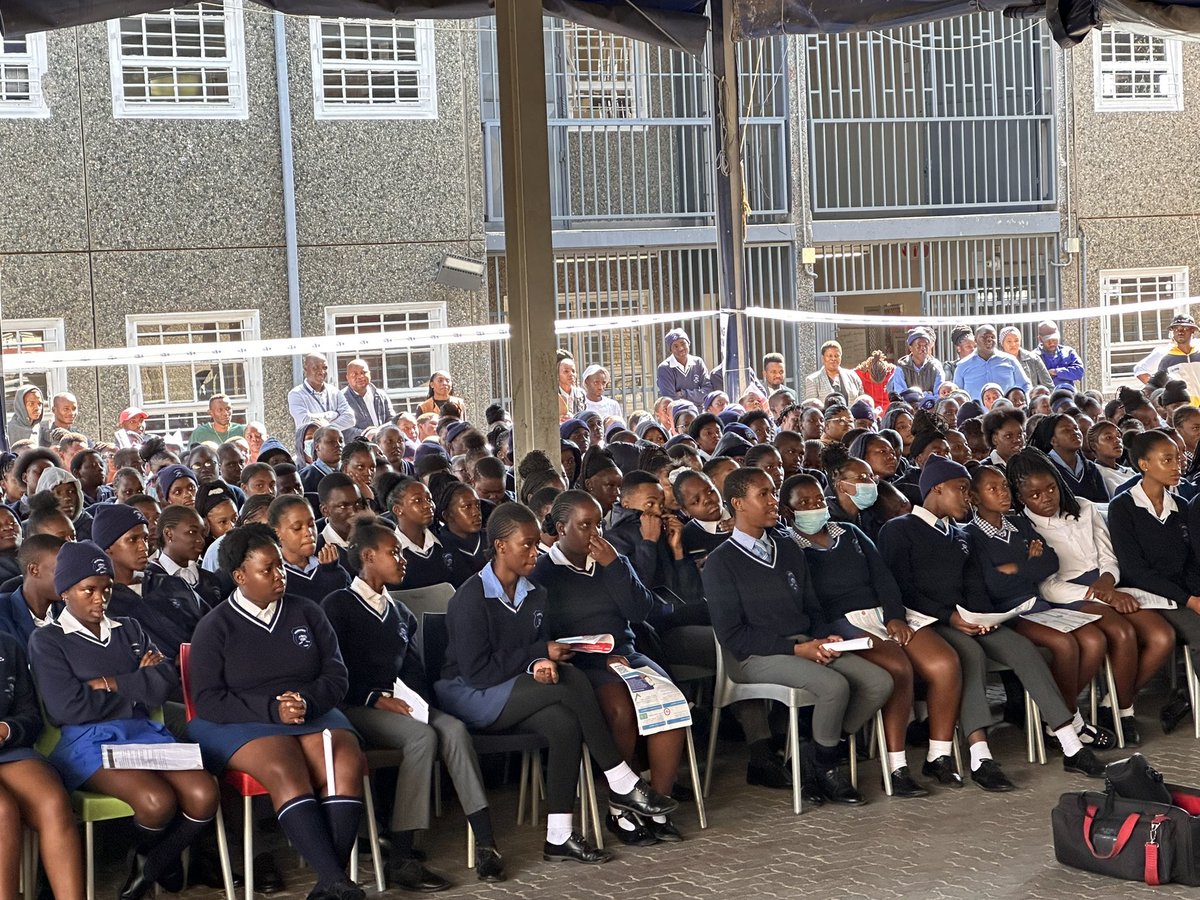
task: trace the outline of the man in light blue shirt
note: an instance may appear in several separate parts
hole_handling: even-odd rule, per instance
[[[1029,391],[1029,382],[1019,361],[1010,355],[996,349],[997,338],[996,329],[989,323],[978,327],[975,332],[976,350],[959,362],[955,369],[954,382],[970,395],[972,399],[981,400],[982,388],[989,383],[996,383],[1005,394],[1013,386]]]
[[[320,426],[332,426],[342,430],[355,425],[355,415],[344,395],[335,387],[327,383],[328,367],[325,357],[316,353],[308,353],[304,358],[303,364],[304,380],[288,392],[288,406],[298,431],[312,422]]]

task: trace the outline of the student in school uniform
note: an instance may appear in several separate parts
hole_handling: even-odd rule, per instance
[[[0,505],[0,584],[12,577],[19,577],[22,573],[17,559],[21,535],[21,527],[15,513],[8,506]]]
[[[320,512],[323,518],[317,521],[318,533],[316,551],[319,557],[326,546],[336,547],[338,563],[353,577],[355,573],[350,570],[348,560],[349,540],[355,518],[370,508],[369,502],[363,494],[361,485],[349,474],[342,472],[333,472],[320,480],[317,491]]]
[[[1120,489],[1133,475],[1132,469],[1121,463],[1126,454],[1120,429],[1112,421],[1101,421],[1093,424],[1089,430],[1085,440],[1088,451],[1111,497],[1115,498]],[[1200,422],[1200,409],[1191,408],[1197,412]]]
[[[1030,444],[1047,455],[1059,467],[1065,481],[1075,496],[1096,503],[1108,503],[1110,498],[1105,482],[1094,463],[1083,454],[1083,436],[1075,419],[1063,412],[1042,417],[1037,423],[1030,438]]]
[[[846,638],[866,637],[869,633],[849,623],[848,613],[880,607],[889,638],[859,655],[886,670],[893,680],[893,692],[882,708],[893,796],[923,797],[929,792],[909,774],[905,751],[906,731],[913,708],[914,671],[928,685],[929,737],[928,763],[950,755],[961,698],[961,673],[957,656],[948,644],[929,627],[914,631],[908,624],[899,588],[872,541],[852,524],[830,522],[828,503],[817,480],[803,473],[786,480],[780,493],[783,519],[792,523],[791,536],[803,551],[817,597],[830,630]]]
[[[82,900],[84,893],[83,861],[78,831],[70,800],[57,774],[35,749],[34,744],[42,730],[42,716],[22,639],[0,632],[0,897],[19,897],[24,828],[29,827],[38,834],[42,861],[53,896],[62,900]]]
[[[684,470],[673,480],[672,489],[677,505],[688,518],[683,527],[682,536],[684,556],[700,567],[709,553],[727,540],[733,529],[733,518],[721,501],[720,493],[708,475],[692,470]]]
[[[869,535],[879,531],[880,511],[877,507],[879,489],[875,474],[867,463],[848,454],[846,447],[839,443],[822,447],[820,459],[827,481],[827,498],[832,520],[853,524]]]
[[[250,524],[230,532],[222,542],[220,567],[233,575],[236,591],[198,624],[192,641],[190,677],[196,716],[189,724],[189,735],[200,744],[208,769],[219,772],[229,767],[248,773],[267,789],[284,835],[318,875],[314,895],[342,900],[362,900],[365,895],[344,873],[359,827],[362,810],[363,754],[351,724],[337,708],[347,692],[348,676],[333,630],[319,606],[297,595],[285,593],[287,579],[282,552],[274,531],[266,525]],[[327,782],[322,730],[331,730],[334,784]]]
[[[984,590],[990,605],[980,612],[1006,612],[1033,598],[1037,598],[1031,612],[1041,612],[1054,608],[1039,596],[1039,583],[1058,570],[1057,553],[1046,545],[1025,517],[1008,514],[1012,507],[1012,497],[1005,473],[988,463],[974,468],[971,477],[974,516],[964,529],[970,540],[972,554],[978,557]],[[1072,725],[1082,745],[1092,750],[1108,750],[1118,745],[1113,731],[1086,723],[1077,707],[1077,699],[1099,671],[1107,650],[1107,642],[1103,632],[1092,623],[1065,633],[1022,617],[1004,623],[1036,646],[1049,650],[1051,671],[1061,696],[1073,714]]]
[[[619,496],[623,475],[612,454],[607,448],[593,446],[582,456],[579,487],[592,495],[601,506],[603,516],[607,518],[613,510]]]
[[[601,512],[596,501],[583,491],[568,491],[558,496],[543,527],[556,533],[559,538],[548,554],[540,559],[530,579],[547,591],[547,622],[552,634],[613,634],[615,642],[611,655],[578,654],[573,662],[590,681],[621,757],[632,766],[636,759],[639,740],[636,713],[625,682],[608,667],[614,661],[633,668],[649,667],[666,680],[670,678],[661,666],[637,649],[632,624],[645,622],[659,602],[641,582],[633,565],[600,535]],[[674,786],[686,734],[679,728],[648,735],[645,743],[654,791],[668,796]],[[639,817],[612,805],[607,826],[624,843],[637,845],[682,841],[682,835],[666,814],[643,821]]]
[[[640,470],[636,470],[623,477],[619,501],[604,532],[605,537],[621,555],[629,560],[643,585],[652,588],[665,587],[685,601],[699,600],[703,591],[696,565],[686,555],[683,545],[683,524],[678,516],[667,512],[663,487],[654,475]],[[670,627],[666,618],[659,618],[654,623]],[[682,467],[674,471],[700,474],[691,469]]]
[[[963,675],[963,693],[960,720],[970,746],[971,777],[984,791],[1007,792],[1015,787],[993,758],[986,736],[992,718],[985,691],[987,655],[980,641],[995,642],[1001,652],[1025,668],[1031,657],[1046,668],[1035,648],[1011,630],[986,631],[963,620],[956,607],[976,608],[967,593],[983,591],[977,564],[970,555],[968,538],[958,523],[969,511],[969,474],[963,466],[943,457],[930,457],[921,476],[922,505],[884,525],[879,534],[879,550],[900,587],[904,605],[939,620],[933,627],[958,654]],[[949,757],[926,763],[922,773],[946,785],[959,786],[962,782]],[[1071,718],[1059,698],[1062,716],[1043,705],[1043,714],[1058,720]],[[1044,681],[1050,684],[1049,697],[1058,697],[1048,670]],[[1021,678],[1032,691],[1032,681]]]
[[[430,892],[450,887],[449,881],[427,869],[414,855],[414,833],[429,828],[433,766],[444,762],[476,839],[475,868],[480,881],[504,881],[503,860],[496,846],[488,802],[472,741],[461,720],[430,706],[427,724],[414,719],[411,707],[393,693],[396,678],[428,702],[433,697],[426,680],[424,663],[417,647],[418,625],[416,616],[401,603],[388,598],[385,585],[403,581],[404,557],[393,527],[363,516],[355,525],[349,551],[358,575],[348,589],[329,594],[321,603],[342,648],[348,671],[349,689],[341,707],[369,747],[399,748],[405,754],[398,775],[390,823],[389,883],[401,889]]]
[[[427,486],[417,479],[401,479],[389,492],[387,503],[394,519],[406,560],[405,581],[397,587],[404,589],[412,589],[450,582],[453,575],[445,560],[445,553],[440,542],[432,530],[436,515],[432,496]]]
[[[305,493],[317,493],[320,480],[335,471],[340,463],[343,450],[343,437],[341,431],[333,426],[317,428],[312,440],[312,461],[298,472]]]
[[[66,470],[58,467],[51,467],[44,471],[38,481],[37,493],[51,492],[57,499],[60,511],[71,520],[78,538],[82,540],[90,537],[92,521],[92,516],[84,508],[83,492],[78,479]]]
[[[912,439],[908,455],[910,466],[903,476],[892,482],[908,499],[915,506],[920,504],[921,496],[919,485],[921,469],[932,455],[950,458],[950,446],[946,437],[947,428],[940,418],[925,410],[917,410],[914,416],[912,428]]]
[[[57,498],[52,493],[36,494],[29,500],[28,515],[23,524],[24,538],[43,533],[52,534],[64,540],[75,541],[76,535],[73,521],[61,512]]]
[[[486,542],[483,532],[483,519],[481,502],[473,488],[450,475],[439,475],[431,483],[431,490],[435,495],[435,518],[442,523],[438,532],[444,562],[451,573],[450,583],[457,587],[482,568],[486,561]]]
[[[54,588],[54,573],[58,551],[66,541],[53,535],[37,534],[24,540],[17,559],[25,573],[12,592],[0,598],[0,632],[6,632],[17,638],[23,647],[27,646],[29,637],[35,629],[46,626],[54,620],[53,605],[61,600]]]
[[[1105,634],[1109,658],[1113,666],[1119,712],[1127,740],[1140,741],[1133,703],[1141,688],[1160,670],[1174,650],[1175,635],[1160,611],[1142,609],[1136,598],[1139,589],[1125,585],[1108,526],[1098,509],[1086,499],[1074,497],[1061,467],[1033,446],[1012,456],[1006,472],[1013,495],[1014,509],[1023,514],[1059,559],[1058,571],[1040,583],[1040,596],[1054,604],[1078,605],[1082,611],[1102,616],[1096,624]]]
[[[162,467],[155,477],[155,482],[158,498],[162,506],[176,504],[194,507],[200,481],[194,471],[187,467],[176,463]]]
[[[890,697],[893,688],[892,677],[883,669],[856,656],[826,649],[823,644],[840,639],[828,629],[801,549],[785,532],[778,531],[779,505],[771,479],[759,469],[741,468],[727,475],[723,495],[736,523],[730,539],[709,554],[701,575],[713,625],[722,646],[735,660],[728,673],[733,681],[783,684],[811,691],[817,698],[813,714],[813,741],[804,748],[809,776],[822,800],[852,805],[864,803],[840,761],[839,746],[844,735],[860,729]]]
[[[224,482],[207,482],[198,488],[195,509],[203,521],[209,541],[215,541],[234,527],[238,513],[238,500]]]
[[[148,562],[142,580],[142,599],[149,603],[164,603],[173,608],[175,619],[186,627],[187,639],[200,619],[227,596],[217,575],[201,568],[198,562],[204,547],[205,525],[198,512],[190,507],[169,506],[160,513],[156,526],[158,550]]]
[[[179,855],[201,835],[216,813],[219,797],[214,777],[203,771],[151,771],[102,768],[101,744],[166,744],[175,741],[165,726],[149,717],[180,685],[175,666],[161,654],[136,620],[108,617],[104,609],[113,584],[114,566],[98,544],[86,541],[63,545],[55,565],[55,588],[66,605],[53,624],[35,631],[29,645],[31,668],[49,720],[62,729],[62,737],[49,758],[69,791],[81,788],[117,797],[133,807],[136,834],[129,877],[119,893],[120,900],[137,900],[150,894],[156,882],[171,892],[183,889],[184,874]]]
[[[499,732],[517,729],[542,733],[549,742],[546,783],[548,813],[544,860],[600,864],[612,860],[611,852],[591,846],[572,826],[582,742],[600,767],[609,786],[609,805],[642,817],[667,816],[678,804],[639,778],[619,753],[587,677],[574,666],[564,664],[574,656],[569,646],[547,638],[547,591],[528,580],[538,562],[539,523],[531,511],[518,503],[500,505],[488,521],[491,561],[456,592],[447,609],[449,641],[445,666],[435,689],[441,707],[476,730]]]
[[[1109,505],[1107,523],[1118,565],[1122,587],[1128,585],[1175,602],[1178,608],[1153,611],[1168,621],[1187,646],[1195,661],[1200,645],[1200,568],[1198,564],[1196,528],[1200,528],[1200,505],[1185,503],[1175,491],[1180,481],[1181,455],[1175,442],[1161,431],[1150,431],[1131,436],[1129,447],[1130,461],[1142,477],[1134,487],[1118,495]]]
[[[268,523],[276,532],[282,550],[288,585],[288,593],[319,604],[329,593],[349,587],[350,574],[340,565],[336,548],[328,545],[317,552],[317,532],[311,506],[305,498],[289,495],[275,498],[268,509]]]
[[[1015,453],[1024,448],[1026,441],[1025,431],[1026,415],[1022,409],[1003,407],[989,411],[983,416],[981,424],[983,439],[990,451],[987,462],[1003,471],[1009,458]]]

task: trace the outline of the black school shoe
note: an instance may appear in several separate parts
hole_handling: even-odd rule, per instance
[[[670,818],[666,816],[666,821],[661,823],[651,819],[644,822],[644,827],[658,842],[671,843],[683,842],[684,837]]]
[[[1105,775],[1106,765],[1097,759],[1092,751],[1085,746],[1072,757],[1063,756],[1063,769],[1067,772],[1082,774],[1091,778],[1101,778]]]
[[[332,884],[321,887],[315,887],[308,896],[308,900],[365,900],[365,892],[357,885],[344,878]]]
[[[601,864],[609,862],[613,857],[607,850],[592,847],[579,833],[573,832],[567,841],[560,845],[545,842],[543,852],[543,860],[551,862],[571,861],[583,864]]]
[[[285,883],[279,871],[271,854],[264,852],[255,856],[253,863],[254,886],[255,892],[268,895],[280,892],[284,889]]]
[[[632,790],[625,794],[619,794],[609,790],[609,802],[611,806],[644,817],[669,814],[678,807],[678,801],[661,794],[645,781],[639,778]]]
[[[791,790],[793,783],[790,768],[772,757],[760,760],[752,760],[748,763],[746,775],[746,783],[753,786],[761,786],[774,789]]]
[[[1164,734],[1171,734],[1178,725],[1182,721],[1192,712],[1190,699],[1186,691],[1180,689],[1175,695],[1162,709],[1160,713],[1160,720]]]
[[[624,844],[628,846],[651,846],[658,843],[658,839],[651,833],[644,823],[634,816],[628,813],[624,813],[620,816],[609,814],[606,818],[606,826],[608,831]],[[622,819],[635,826],[631,829],[622,827],[621,821]]]
[[[861,805],[866,802],[860,793],[851,784],[848,773],[842,766],[823,771],[817,769],[814,778],[826,800],[833,803],[848,805]]]
[[[963,781],[954,764],[953,759],[949,756],[941,756],[932,761],[926,761],[922,768],[922,774],[926,777],[935,779],[941,785],[960,789],[963,785]]]
[[[892,772],[890,776],[892,791],[892,796],[902,798],[914,798],[927,796],[930,792],[913,779],[906,765]]]
[[[475,869],[478,881],[493,883],[506,881],[502,856],[496,848],[479,846],[476,850],[475,859]]]
[[[389,863],[387,874],[388,886],[411,892],[430,893],[444,891],[452,886],[450,882],[438,874],[427,869],[420,861],[411,858],[395,863]]]
[[[1015,786],[1008,778],[993,759],[984,759],[978,768],[971,773],[972,780],[983,790],[991,792],[1007,792],[1015,790]]]
[[[1122,729],[1122,735],[1127,749],[1137,747],[1141,745],[1140,729],[1134,716],[1121,716],[1120,721]],[[1112,709],[1107,707],[1101,707],[1098,713],[1100,724],[1106,728],[1115,732]]]

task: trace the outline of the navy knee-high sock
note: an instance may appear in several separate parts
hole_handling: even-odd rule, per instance
[[[197,820],[180,813],[165,834],[148,854],[144,870],[148,879],[156,881],[179,859],[183,851],[195,841],[213,819]]]
[[[347,865],[359,830],[364,804],[360,798],[341,795],[332,795],[321,800],[321,807],[327,821],[333,846],[338,859],[344,868]]]
[[[292,845],[316,872],[318,877],[318,887],[327,886],[345,878],[345,867],[339,860],[330,836],[329,827],[314,795],[305,794],[288,801],[277,812],[277,818],[286,836]]]

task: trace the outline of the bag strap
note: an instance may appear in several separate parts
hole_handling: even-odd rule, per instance
[[[1110,859],[1121,852],[1131,836],[1140,818],[1140,813],[1131,813],[1125,820],[1120,828],[1111,852],[1106,855],[1099,855],[1094,847],[1090,836],[1097,807],[1089,805],[1083,823],[1083,834],[1085,843],[1095,859]]]
[[[1168,816],[1164,814],[1158,814],[1151,822],[1149,838],[1145,845],[1144,880],[1147,885],[1157,886],[1161,884],[1159,872],[1159,849],[1158,832],[1162,823],[1168,820]]]

